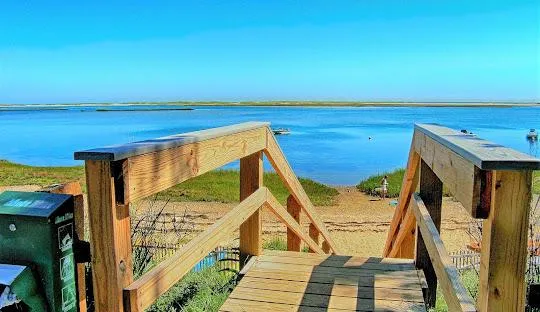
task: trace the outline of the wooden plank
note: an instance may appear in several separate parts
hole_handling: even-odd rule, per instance
[[[271,276],[274,279],[280,279],[290,281],[298,281],[328,284],[351,285],[357,285],[360,287],[365,287],[384,288],[396,290],[397,289],[407,289],[420,291],[421,285],[418,276],[405,277],[390,272],[386,274],[357,275],[353,274],[333,274],[314,271],[292,271],[284,269],[260,268],[254,267],[245,275],[251,277],[267,278]]]
[[[434,225],[438,231],[440,231],[443,188],[442,182],[426,163],[422,158],[420,168],[420,195],[424,203]],[[426,306],[430,308],[435,306],[437,286],[437,276],[435,271],[425,242],[422,233],[417,230],[417,244],[416,248],[415,261],[417,268],[422,269],[424,272],[428,286],[424,297]],[[417,218],[417,226],[420,221]],[[427,236],[425,239],[430,240]]]
[[[88,196],[88,204],[92,259],[93,289],[96,312],[104,311],[124,311],[122,289],[133,281],[132,251],[131,246],[130,225],[129,206],[116,206],[114,179],[112,175],[110,162],[88,160],[85,165]]]
[[[266,262],[258,260],[255,264],[253,268],[266,269],[271,270],[269,269],[285,270],[303,272],[314,272],[327,274],[346,275],[355,274],[361,276],[385,275],[397,277],[409,278],[418,280],[416,270],[389,270],[385,268],[369,267],[361,268],[363,267],[342,267],[320,266],[315,267],[312,265],[284,263]]]
[[[309,232],[308,230],[309,235],[313,240],[313,241],[319,245],[319,232],[314,224],[310,223],[309,226]],[[309,251],[310,253],[314,253],[315,251],[310,248]],[[327,251],[323,249],[323,250],[326,254],[328,251]]]
[[[192,143],[174,148],[128,158],[129,175],[127,179],[128,197],[131,201],[152,195],[194,177],[222,166],[228,163],[260,151],[266,147],[266,128],[259,128],[199,142]]]
[[[301,206],[296,202],[295,198],[290,194],[287,199],[287,211],[296,222],[296,223],[300,224],[300,216]],[[295,234],[293,230],[287,228],[287,251],[293,251],[300,252],[301,246],[301,239]]]
[[[429,213],[427,208],[419,195],[415,194],[411,207],[417,220],[418,226],[431,260],[433,267],[440,282],[440,287],[443,293],[446,302],[450,311],[476,311],[475,303],[461,282],[459,274],[447,252],[442,241],[438,230]]]
[[[257,260],[257,256],[252,256],[254,257],[250,257],[246,264],[243,267],[238,273],[238,275],[240,278],[247,274],[247,273],[255,263]]]
[[[526,286],[525,281],[525,270],[526,266],[528,233],[532,180],[532,171],[493,171],[492,205],[488,219],[483,222],[481,253],[480,286],[479,290],[478,307],[479,311],[524,311]]]
[[[420,154],[422,159],[436,174],[450,192],[463,206],[473,218],[486,218],[488,209],[482,207],[489,207],[489,203],[490,197],[482,197],[482,192],[486,190],[481,187],[487,175],[471,162],[456,153],[420,131],[416,131],[414,135],[415,147],[416,151]]]
[[[415,147],[414,135],[410,149],[405,173],[404,175],[398,202],[392,220],[383,252],[383,257],[395,257],[398,252],[396,251],[400,250],[403,237],[399,243],[395,242],[402,225],[405,214],[406,215],[410,200],[418,182],[418,171],[420,160],[420,156],[416,151]],[[408,233],[411,229],[407,229],[401,235]],[[396,249],[393,253],[393,249]]]
[[[76,181],[62,184],[57,184],[46,187],[39,191],[58,194],[68,194],[73,195],[74,203],[74,220],[76,239],[85,240],[85,213],[84,199],[80,182]],[[79,312],[87,312],[86,291],[86,271],[84,263],[76,263],[77,279],[77,288],[79,304]]]
[[[130,285],[125,288],[126,305],[126,310],[131,311],[142,311],[153,303],[157,298],[171,287],[177,282],[187,273],[191,270],[193,266],[206,256],[213,250],[229,235],[263,205],[266,199],[268,191],[265,187],[261,187],[215,223],[185,245],[170,258],[162,262]]]
[[[243,223],[240,226],[240,238],[239,242],[240,258],[240,265],[243,266],[249,256],[256,256],[261,254],[262,250],[262,219],[261,210],[257,210]],[[240,202],[247,198],[256,191],[263,185],[263,164],[262,153],[260,151],[245,157],[240,160]]]
[[[315,307],[299,307],[298,305],[266,302],[228,298],[219,311],[230,312],[270,312],[268,311],[277,312],[339,312],[344,310],[336,309],[330,309]]]
[[[237,286],[255,291],[262,289],[289,292],[296,292],[323,295],[329,295],[342,297],[346,297],[370,299],[376,299],[399,300],[418,302],[423,303],[422,293],[420,289],[410,290],[412,289],[399,289],[375,288],[372,286],[360,286],[352,284],[320,283],[310,281],[306,282],[300,281],[293,281],[269,278],[249,277],[245,277]],[[334,280],[339,280],[339,277]]]
[[[253,291],[238,287],[231,293],[229,298],[264,302],[288,304],[303,306],[345,310],[352,311],[425,311],[425,307],[423,303],[407,301],[397,301],[381,299],[368,299],[348,297],[344,297],[292,292],[285,292],[279,291],[258,289],[257,291]]]
[[[540,170],[540,160],[536,158],[492,142],[481,139],[473,135],[462,133],[452,129],[433,124],[415,124],[415,131],[419,131],[423,133],[454,152],[479,168],[485,170]]]
[[[305,233],[300,225],[287,211],[277,200],[269,191],[268,193],[266,207],[272,211],[276,216],[282,222],[297,236],[304,241],[307,245],[318,253],[324,253],[321,247],[320,247]]]
[[[295,197],[296,201],[301,205],[304,212],[309,219],[316,227],[334,253],[339,253],[336,246],[331,237],[325,225],[316,213],[312,203],[289,164],[271,131],[267,128],[267,146],[264,152],[273,167],[281,178],[291,195]]]
[[[390,257],[395,257],[413,259],[416,245],[415,235],[416,231],[416,221],[413,213],[409,207],[406,211],[405,215],[401,221],[397,235],[394,242],[391,246],[392,248],[390,252],[387,256]]]
[[[302,253],[285,251],[277,250],[264,250],[263,255],[272,256],[276,256],[290,258],[299,258],[316,259],[334,261],[349,261],[357,263],[372,263],[405,264],[413,265],[415,261],[411,259],[397,258],[388,258],[372,257],[350,256],[345,255],[325,254],[320,254]]]
[[[145,154],[157,152],[175,148],[186,145],[231,135],[246,131],[269,127],[271,123],[265,122],[247,122],[223,127],[214,128],[180,134],[143,141],[88,150],[75,152],[73,157],[77,160],[100,160],[115,161]]]
[[[413,270],[415,269],[414,264],[410,263],[401,264],[399,263],[387,263],[383,262],[385,258],[373,258],[351,257],[348,259],[336,259],[332,257],[329,257],[325,259],[311,258],[299,258],[263,255],[258,258],[260,262],[284,263],[297,264],[326,267],[351,268],[357,268],[390,271]]]

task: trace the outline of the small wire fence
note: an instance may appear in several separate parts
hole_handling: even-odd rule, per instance
[[[466,250],[461,250],[456,252],[450,253],[450,257],[452,260],[458,271],[468,270],[469,269],[473,269],[478,271],[480,264],[480,254],[474,251]]]
[[[193,267],[192,271],[197,272],[216,265],[219,271],[229,271],[238,272],[240,269],[240,260],[238,248],[219,246],[205,257]],[[153,256],[152,261],[158,262],[171,256],[179,250],[184,245],[179,243],[177,244],[144,245],[135,245],[133,249],[146,249]]]

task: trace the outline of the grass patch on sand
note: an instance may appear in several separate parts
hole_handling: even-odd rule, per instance
[[[215,170],[184,182],[160,193],[159,197],[176,201],[206,201],[229,202],[238,202],[240,182],[238,170]],[[56,183],[63,183],[71,181],[78,181],[85,186],[84,166],[62,167],[37,167],[18,164],[0,160],[0,186],[29,185],[37,185],[44,186]],[[339,191],[333,188],[309,179],[300,178],[301,183],[314,205],[331,205]],[[284,204],[289,193],[276,173],[264,173],[264,185],[268,187],[279,201]]]
[[[388,197],[398,197],[401,190],[401,186],[405,170],[406,169],[398,169],[391,172],[384,173],[371,176],[359,182],[359,183],[356,187],[361,191],[371,195],[378,195],[374,189],[381,187],[381,181],[386,174],[388,177]],[[533,193],[540,194],[540,171],[533,171]],[[446,187],[444,187],[443,192],[445,196],[451,196],[451,195]]]
[[[386,174],[388,177],[388,197],[398,197],[401,189],[401,186],[405,171],[405,169],[398,169],[391,172],[384,173],[371,176],[359,182],[359,183],[356,187],[361,191],[371,195],[376,195],[375,189],[381,187],[381,181]]]
[[[287,240],[281,237],[277,236],[269,239],[263,242],[263,249],[268,250],[273,250],[286,251],[287,249]],[[303,246],[301,250],[301,252],[309,252],[309,247],[305,246]]]
[[[184,201],[206,201],[235,202],[239,202],[239,189],[240,185],[239,176],[239,172],[235,170],[216,170],[204,174],[196,178],[187,181],[168,190],[162,193],[164,196]],[[301,183],[314,205],[331,205],[335,197],[339,192],[335,189],[309,179],[300,178]],[[264,184],[281,203],[284,204],[289,193],[279,177],[276,173],[264,173]]]
[[[4,160],[0,160],[0,186],[31,185],[47,186],[56,183],[60,183],[72,181],[79,181],[83,184],[85,184],[85,179],[84,166],[60,167],[42,167],[30,166],[12,163]]]
[[[168,312],[181,311],[185,312],[192,311],[218,311],[227,298],[231,291],[233,286],[232,282],[235,275],[231,272],[219,272],[216,266],[214,266],[198,272],[190,272],[178,283],[161,296],[158,299],[153,305],[146,310],[148,312]]]

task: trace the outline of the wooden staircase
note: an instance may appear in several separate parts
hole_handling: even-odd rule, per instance
[[[252,122],[122,145],[77,152],[74,158],[86,160],[86,170],[92,254],[93,287],[96,311],[143,311],[177,282],[228,235],[240,228],[240,248],[242,263],[247,263],[242,271],[243,277],[220,310],[230,311],[426,311],[426,306],[433,306],[438,280],[451,311],[476,311],[475,304],[463,286],[440,238],[440,213],[443,182],[474,218],[486,218],[482,250],[482,266],[479,311],[522,311],[524,295],[524,270],[532,169],[540,169],[540,161],[522,154],[453,130],[433,125],[416,125],[401,193],[382,258],[375,257],[363,258],[341,254],[281,150],[268,124]],[[187,244],[173,256],[135,280],[133,274],[130,228],[130,204],[134,201],[152,195],[240,158],[240,204]],[[287,252],[263,251],[261,209],[268,209],[287,226]],[[263,184],[263,154],[268,159],[291,194],[283,207]],[[307,233],[300,223],[300,213],[305,214],[310,223]],[[300,252],[301,241],[309,247],[309,253]],[[414,194],[418,184],[421,193]]]

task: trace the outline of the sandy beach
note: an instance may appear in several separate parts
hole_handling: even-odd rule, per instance
[[[381,255],[394,211],[394,207],[390,203],[393,199],[381,200],[358,191],[355,187],[340,187],[335,205],[314,207],[325,223],[333,238],[342,253],[366,256]],[[236,205],[231,203],[201,202],[153,202],[155,209],[160,208],[166,204],[164,212],[171,213],[184,217],[193,235],[199,233],[212,224]],[[444,197],[443,204],[442,237],[449,252],[465,249],[470,240],[467,230],[471,220],[467,215],[460,203],[454,201],[449,197]],[[286,227],[270,212],[266,210],[263,214],[263,240],[270,240],[277,237],[285,239]],[[141,202],[136,205],[138,213],[149,210],[150,202]],[[225,245],[237,245],[238,233],[234,233],[227,241],[221,242]],[[307,231],[308,223],[304,215],[301,220]]]

